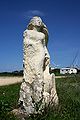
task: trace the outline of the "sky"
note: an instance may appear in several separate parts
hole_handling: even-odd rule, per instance
[[[51,60],[51,65],[55,67],[67,67],[71,65],[73,60],[77,54],[76,60],[75,60],[74,64],[78,64],[76,65],[80,66],[80,0],[1,0],[0,3],[0,71],[8,71],[21,70],[23,65],[23,31],[26,29],[29,22],[32,17],[36,15],[41,17],[43,21],[47,26],[49,32],[48,49],[50,54]]]

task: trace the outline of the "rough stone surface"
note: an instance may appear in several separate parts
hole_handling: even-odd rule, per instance
[[[53,105],[57,105],[58,103],[58,97],[56,92],[55,83],[55,75],[49,73],[50,57],[46,45],[47,47],[48,37],[48,31],[46,26],[42,21],[40,17],[33,17],[30,22],[27,29],[24,31],[23,35],[24,39],[23,44],[23,56],[24,54],[23,62],[24,72],[23,81],[21,85],[20,93],[19,104],[19,112],[24,115],[27,116],[31,114],[35,114],[39,113],[43,108],[44,110],[45,105],[49,105],[49,104]]]

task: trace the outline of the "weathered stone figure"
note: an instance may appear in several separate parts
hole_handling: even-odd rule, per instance
[[[23,115],[27,116],[31,114],[36,114],[40,112],[46,106],[50,104],[51,105],[57,105],[58,103],[58,99],[55,86],[55,76],[49,73],[50,57],[47,49],[48,35],[48,31],[46,26],[42,21],[40,17],[36,16],[32,18],[27,28],[24,32],[23,37],[24,37],[23,46],[23,52],[24,50],[23,56],[24,54],[23,62],[24,72],[23,81],[21,85],[20,94],[19,103],[20,107],[19,108],[19,112]]]

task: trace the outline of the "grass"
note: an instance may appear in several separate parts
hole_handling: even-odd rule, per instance
[[[15,84],[17,85],[2,86],[0,88],[0,120],[16,120],[16,118],[12,115],[9,114],[10,111],[17,107],[17,105],[19,94],[20,84]]]
[[[45,109],[44,113],[41,115],[33,116],[33,115],[26,120],[80,120],[80,76],[71,76],[73,77],[62,78],[56,79],[56,83],[57,91],[59,99],[59,106],[58,110],[54,110],[49,108]],[[20,84],[15,84],[17,85],[12,85],[1,87],[0,88],[0,120],[17,120],[17,118],[16,118],[12,115],[8,114],[10,111],[17,107],[17,106],[19,95]]]

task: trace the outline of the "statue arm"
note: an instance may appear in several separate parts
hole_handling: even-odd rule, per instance
[[[48,51],[45,45],[45,57],[50,59],[50,56]]]
[[[48,51],[45,45],[45,67],[49,65],[50,65],[50,56]]]

